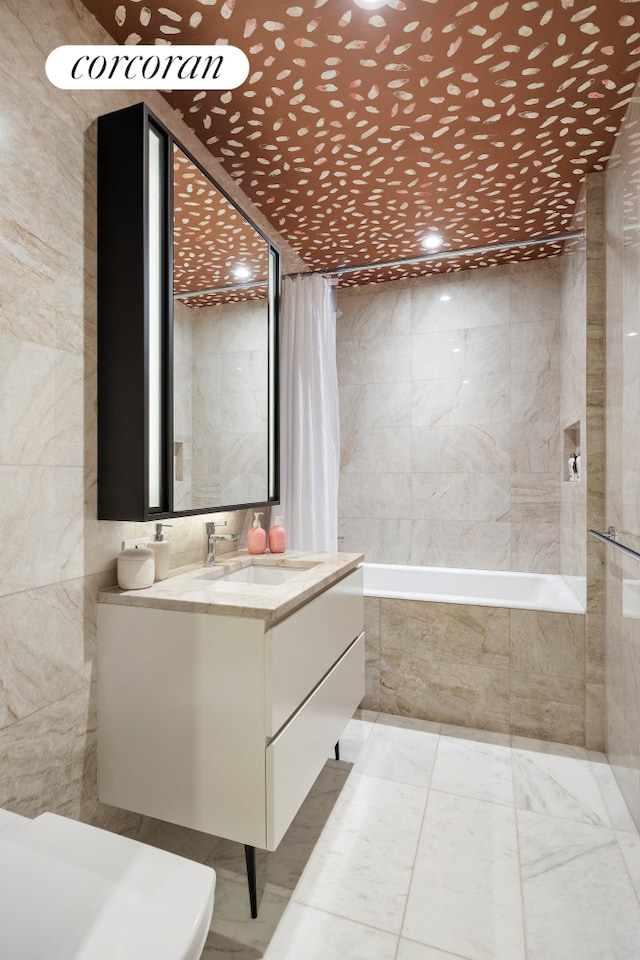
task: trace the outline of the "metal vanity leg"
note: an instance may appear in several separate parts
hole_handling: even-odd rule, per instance
[[[340,747],[339,740],[335,745],[335,759],[339,761],[340,759]]]
[[[257,895],[256,868],[255,847],[250,845],[245,845],[245,854],[251,913],[253,919],[257,918]]]

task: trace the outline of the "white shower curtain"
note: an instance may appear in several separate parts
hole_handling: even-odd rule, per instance
[[[280,376],[281,470],[281,506],[290,549],[337,552],[337,506],[340,452],[338,385],[336,358],[336,320],[330,281],[318,276],[299,276],[283,279],[281,305]]]

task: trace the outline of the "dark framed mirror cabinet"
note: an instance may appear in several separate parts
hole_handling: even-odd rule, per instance
[[[278,353],[279,256],[272,243],[143,103],[98,118],[98,518],[139,521],[269,505],[278,501]]]

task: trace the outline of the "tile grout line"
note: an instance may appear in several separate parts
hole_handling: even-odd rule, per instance
[[[335,912],[322,907],[296,900],[292,897],[287,905],[287,909],[291,903],[306,910],[311,910],[342,921],[346,923],[357,927],[361,927],[378,932],[390,937],[395,937],[399,940],[400,936],[389,929],[371,924],[364,921],[354,919]]]
[[[441,741],[444,735],[440,726],[431,765],[426,780],[426,793],[412,861],[409,873],[409,881],[398,932],[380,927],[366,921],[352,919],[334,911],[314,906],[312,902],[304,903],[297,901],[300,905],[330,916],[342,919],[361,928],[378,931],[396,939],[393,957],[399,960],[403,939],[428,950],[441,951],[439,947],[411,937],[403,937],[408,909],[408,904],[415,878],[415,870],[422,837],[425,833],[426,818],[433,792],[461,797],[466,795],[433,788],[435,767],[442,750]],[[523,949],[523,960],[531,956],[527,933],[527,917],[525,909],[525,893],[521,852],[521,839],[519,827],[519,812],[528,813],[526,806],[520,808],[518,804],[518,789],[519,779],[515,761],[516,753],[527,752],[524,744],[520,747],[514,747],[515,736],[510,736],[509,741],[509,758],[512,776],[512,790],[516,847],[516,852],[520,885],[520,896],[522,915]],[[629,881],[636,898],[640,901],[640,891],[633,882],[630,866],[623,854],[620,835],[627,831],[617,831],[614,826],[587,822],[589,826],[607,830],[609,834],[613,833],[616,838],[616,848],[623,861],[625,874],[629,874]],[[588,750],[583,757],[568,756],[567,759],[586,763],[596,781],[597,794],[602,802],[609,818],[609,808],[605,801],[604,789],[607,783],[596,777],[594,769],[595,761],[590,758]],[[568,818],[544,812],[531,810],[546,820],[564,821]],[[468,960],[464,955],[443,951],[443,956],[451,956],[453,960]],[[363,748],[382,714],[376,713],[376,719],[371,725],[368,735],[362,745]],[[476,796],[475,801],[486,802],[503,807],[508,805],[495,800],[482,799]],[[373,780],[380,778],[371,774],[361,772],[360,777]],[[390,951],[394,948],[391,938],[388,945]],[[547,756],[546,751],[542,751],[542,756]],[[586,823],[579,819],[576,823]],[[390,781],[398,783],[404,781]]]
[[[302,879],[302,874],[291,894],[287,907],[291,904],[295,903],[299,906],[305,909],[310,909],[358,926],[377,931],[391,937],[396,937],[397,941],[394,957],[395,959],[400,943],[400,932],[396,933],[389,929],[371,924],[361,920],[356,920],[352,918],[325,908],[300,900],[296,900],[295,895],[296,890]],[[354,774],[362,779],[375,780],[377,779],[392,783],[398,783],[398,781],[394,781],[387,778],[365,773],[358,773],[355,768],[360,753],[366,746],[373,729],[378,723],[381,715],[381,711],[370,711],[376,714],[375,720],[362,719],[354,716],[353,719],[363,723],[371,724],[371,729],[363,741],[356,757],[352,762],[352,769],[350,772],[350,776]],[[329,818],[323,828],[323,832],[329,824],[335,808],[334,807]],[[315,851],[315,847],[310,858],[305,867],[305,872]],[[417,845],[414,857],[414,863],[417,855]],[[402,920],[401,922],[399,932],[402,928]],[[427,789],[427,799],[428,797],[428,787]],[[427,801],[425,798],[425,808]]]
[[[517,772],[514,760],[513,734],[510,739],[510,744],[509,749],[512,774],[513,805],[516,836],[516,848],[520,886],[520,897],[522,913],[523,947],[524,945],[524,960],[527,960],[529,952],[528,944],[524,888],[522,869],[520,839],[516,779]]]
[[[395,960],[398,960],[399,951],[402,938],[402,933],[404,928],[409,899],[414,878],[416,864],[425,822],[431,791],[431,785],[436,764],[441,740],[441,733],[439,732],[430,775],[428,781],[426,797],[419,830],[412,864],[403,913],[400,924]]]
[[[638,830],[625,797],[619,787],[612,767],[605,752],[603,751],[593,751],[585,748],[587,754],[586,759],[594,777],[603,806],[609,820],[609,825],[616,835],[619,833],[629,833],[640,836],[640,830]],[[600,777],[596,775],[597,766],[600,762],[591,755],[601,752],[604,757],[606,766],[611,774],[612,780],[622,800],[625,811],[628,815],[630,821],[633,825],[633,830],[626,830],[615,826],[614,819],[611,815],[610,808],[603,790]],[[640,900],[640,891],[638,894]]]
[[[450,951],[440,950],[440,948],[433,947],[430,945],[421,943],[421,942],[409,937],[404,938],[407,943],[411,943],[417,946],[426,947],[431,950],[434,949],[441,953],[443,957],[450,958],[453,960],[473,960],[473,958],[457,953],[453,953]]]
[[[622,860],[632,888],[640,907],[640,886],[637,885],[632,875],[627,859],[624,854],[620,840],[619,834],[625,834],[627,831],[619,831],[612,827],[612,831],[616,840],[616,845],[619,853]]]

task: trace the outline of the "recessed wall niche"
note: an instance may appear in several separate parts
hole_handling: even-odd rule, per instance
[[[564,438],[563,449],[564,453],[563,466],[563,480],[570,481],[576,482],[581,480],[581,461],[580,450],[581,422],[577,421],[564,429]]]

